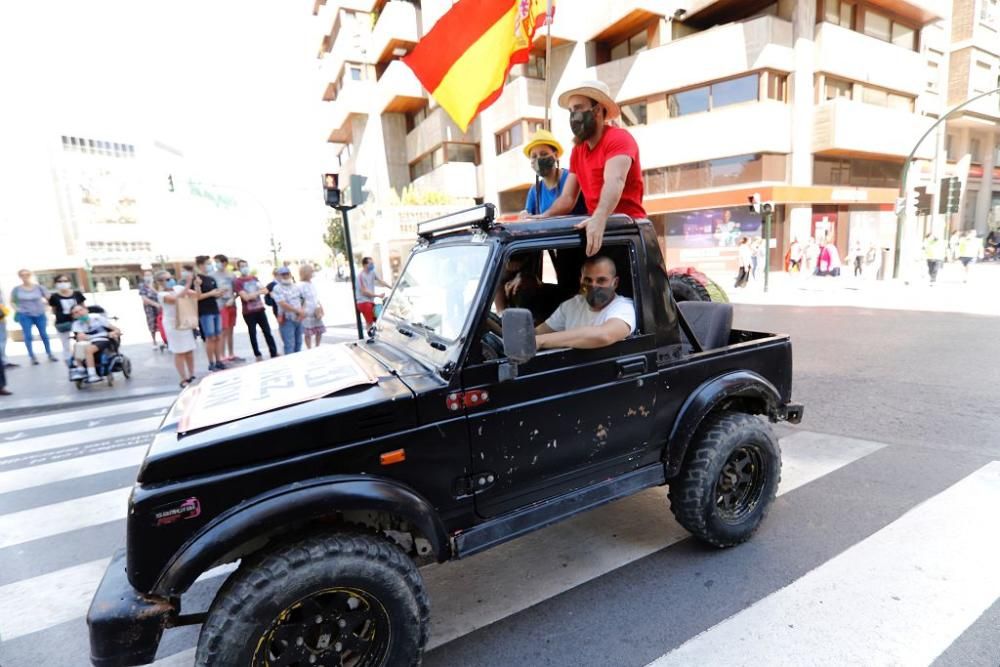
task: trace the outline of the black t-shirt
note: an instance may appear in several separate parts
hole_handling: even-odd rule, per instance
[[[85,297],[81,292],[74,290],[70,296],[64,296],[57,292],[52,292],[49,297],[48,301],[55,315],[55,323],[60,324],[70,322],[73,320],[71,313],[73,307],[79,304],[85,303]]]
[[[198,305],[198,310],[199,316],[206,315],[212,315],[220,313],[217,300],[215,297],[200,299]],[[213,278],[207,275],[199,275],[201,282],[201,293],[209,292],[217,288],[217,283]]]

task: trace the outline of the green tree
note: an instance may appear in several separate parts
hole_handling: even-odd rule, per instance
[[[326,230],[323,237],[323,241],[329,248],[334,259],[340,254],[347,256],[347,248],[344,233],[343,221],[341,215],[333,215],[328,218]]]

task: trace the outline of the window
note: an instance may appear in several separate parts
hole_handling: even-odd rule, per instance
[[[621,41],[611,46],[608,60],[611,61],[622,59],[648,49],[648,28],[644,27],[640,31]]]
[[[829,77],[825,77],[825,99],[829,100],[842,97],[848,99],[852,99],[852,94],[853,84],[848,81]]]
[[[647,195],[663,194],[669,192],[729,186],[734,184],[758,182],[765,180],[783,180],[785,171],[785,155],[749,154],[647,170],[643,172],[644,190]]]
[[[982,0],[982,4],[980,10],[980,21],[995,29],[1000,28],[1000,0]]]
[[[528,63],[514,65],[510,70],[507,77],[508,84],[516,78],[523,77],[544,80],[545,76],[546,66],[545,56],[542,54],[529,54]]]
[[[894,188],[898,188],[901,168],[901,163],[881,160],[832,158],[816,156],[814,160],[813,182],[817,185]]]
[[[361,80],[362,76],[362,71],[360,67],[353,67],[353,66],[349,68],[350,78],[352,80],[357,81]]]
[[[717,82],[710,85],[679,92],[668,95],[668,107],[671,117],[676,117],[738,103],[758,100],[759,82],[760,73],[754,73],[749,75]]]
[[[426,119],[428,111],[427,112],[427,107],[423,107],[417,110],[406,114],[406,129],[407,133],[411,132],[422,122]]]
[[[946,134],[945,139],[945,148],[946,156],[948,160],[955,160],[954,148],[955,144],[954,137],[952,134]]]
[[[997,87],[997,85],[992,75],[990,64],[980,61],[976,61],[976,68],[974,73],[973,86],[974,93],[984,93]]]
[[[981,140],[978,138],[971,138],[970,141],[969,148],[970,158],[972,162],[981,163]]]
[[[824,21],[842,26],[848,29],[853,29],[853,19],[854,5],[838,0],[825,0],[824,5]]]
[[[779,74],[771,72],[767,76],[767,98],[783,102],[787,101],[787,75],[783,74]]]
[[[868,36],[876,38],[885,41],[891,41],[891,20],[887,17],[883,15],[866,8],[864,12],[864,18],[863,33]]]
[[[479,160],[478,150],[476,144],[469,144],[450,142],[446,142],[422,156],[410,164],[410,177],[412,181],[426,174],[447,162],[467,162],[478,164]]]
[[[904,95],[893,93],[888,93],[888,107],[899,110],[910,112],[912,112],[914,108],[914,99]]]
[[[647,100],[641,100],[635,102],[625,103],[620,105],[622,120],[624,125],[629,127],[645,125],[647,121]]]
[[[476,144],[450,143],[445,143],[445,162],[465,162],[478,164],[478,152]]]
[[[495,135],[495,142],[496,154],[498,155],[508,151],[527,142],[533,134],[544,127],[544,121],[537,119],[518,120],[518,122]]]
[[[893,21],[891,29],[891,40],[894,45],[906,48],[910,50],[915,50],[916,46],[915,42],[916,32],[912,27]]]
[[[888,92],[880,89],[864,86],[862,89],[862,101],[867,104],[872,104],[880,106],[888,106]]]
[[[932,61],[928,63],[928,74],[927,91],[937,91],[938,86],[939,72],[939,64]]]

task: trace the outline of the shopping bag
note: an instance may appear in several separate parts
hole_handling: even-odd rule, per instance
[[[177,298],[177,316],[176,329],[180,331],[191,330],[198,328],[198,307],[197,300],[193,297],[183,296]]]

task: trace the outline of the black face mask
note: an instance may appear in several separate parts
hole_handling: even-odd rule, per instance
[[[609,287],[604,287],[590,286],[585,293],[585,299],[590,307],[600,310],[609,304],[615,297],[615,292],[613,288]]]
[[[541,157],[536,160],[533,165],[536,172],[539,176],[545,177],[552,173],[555,167],[556,159],[554,156],[544,156],[546,157]]]
[[[570,114],[570,121],[571,131],[578,140],[584,141],[593,136],[596,131],[597,127],[595,115],[593,109],[581,111],[575,111]]]

